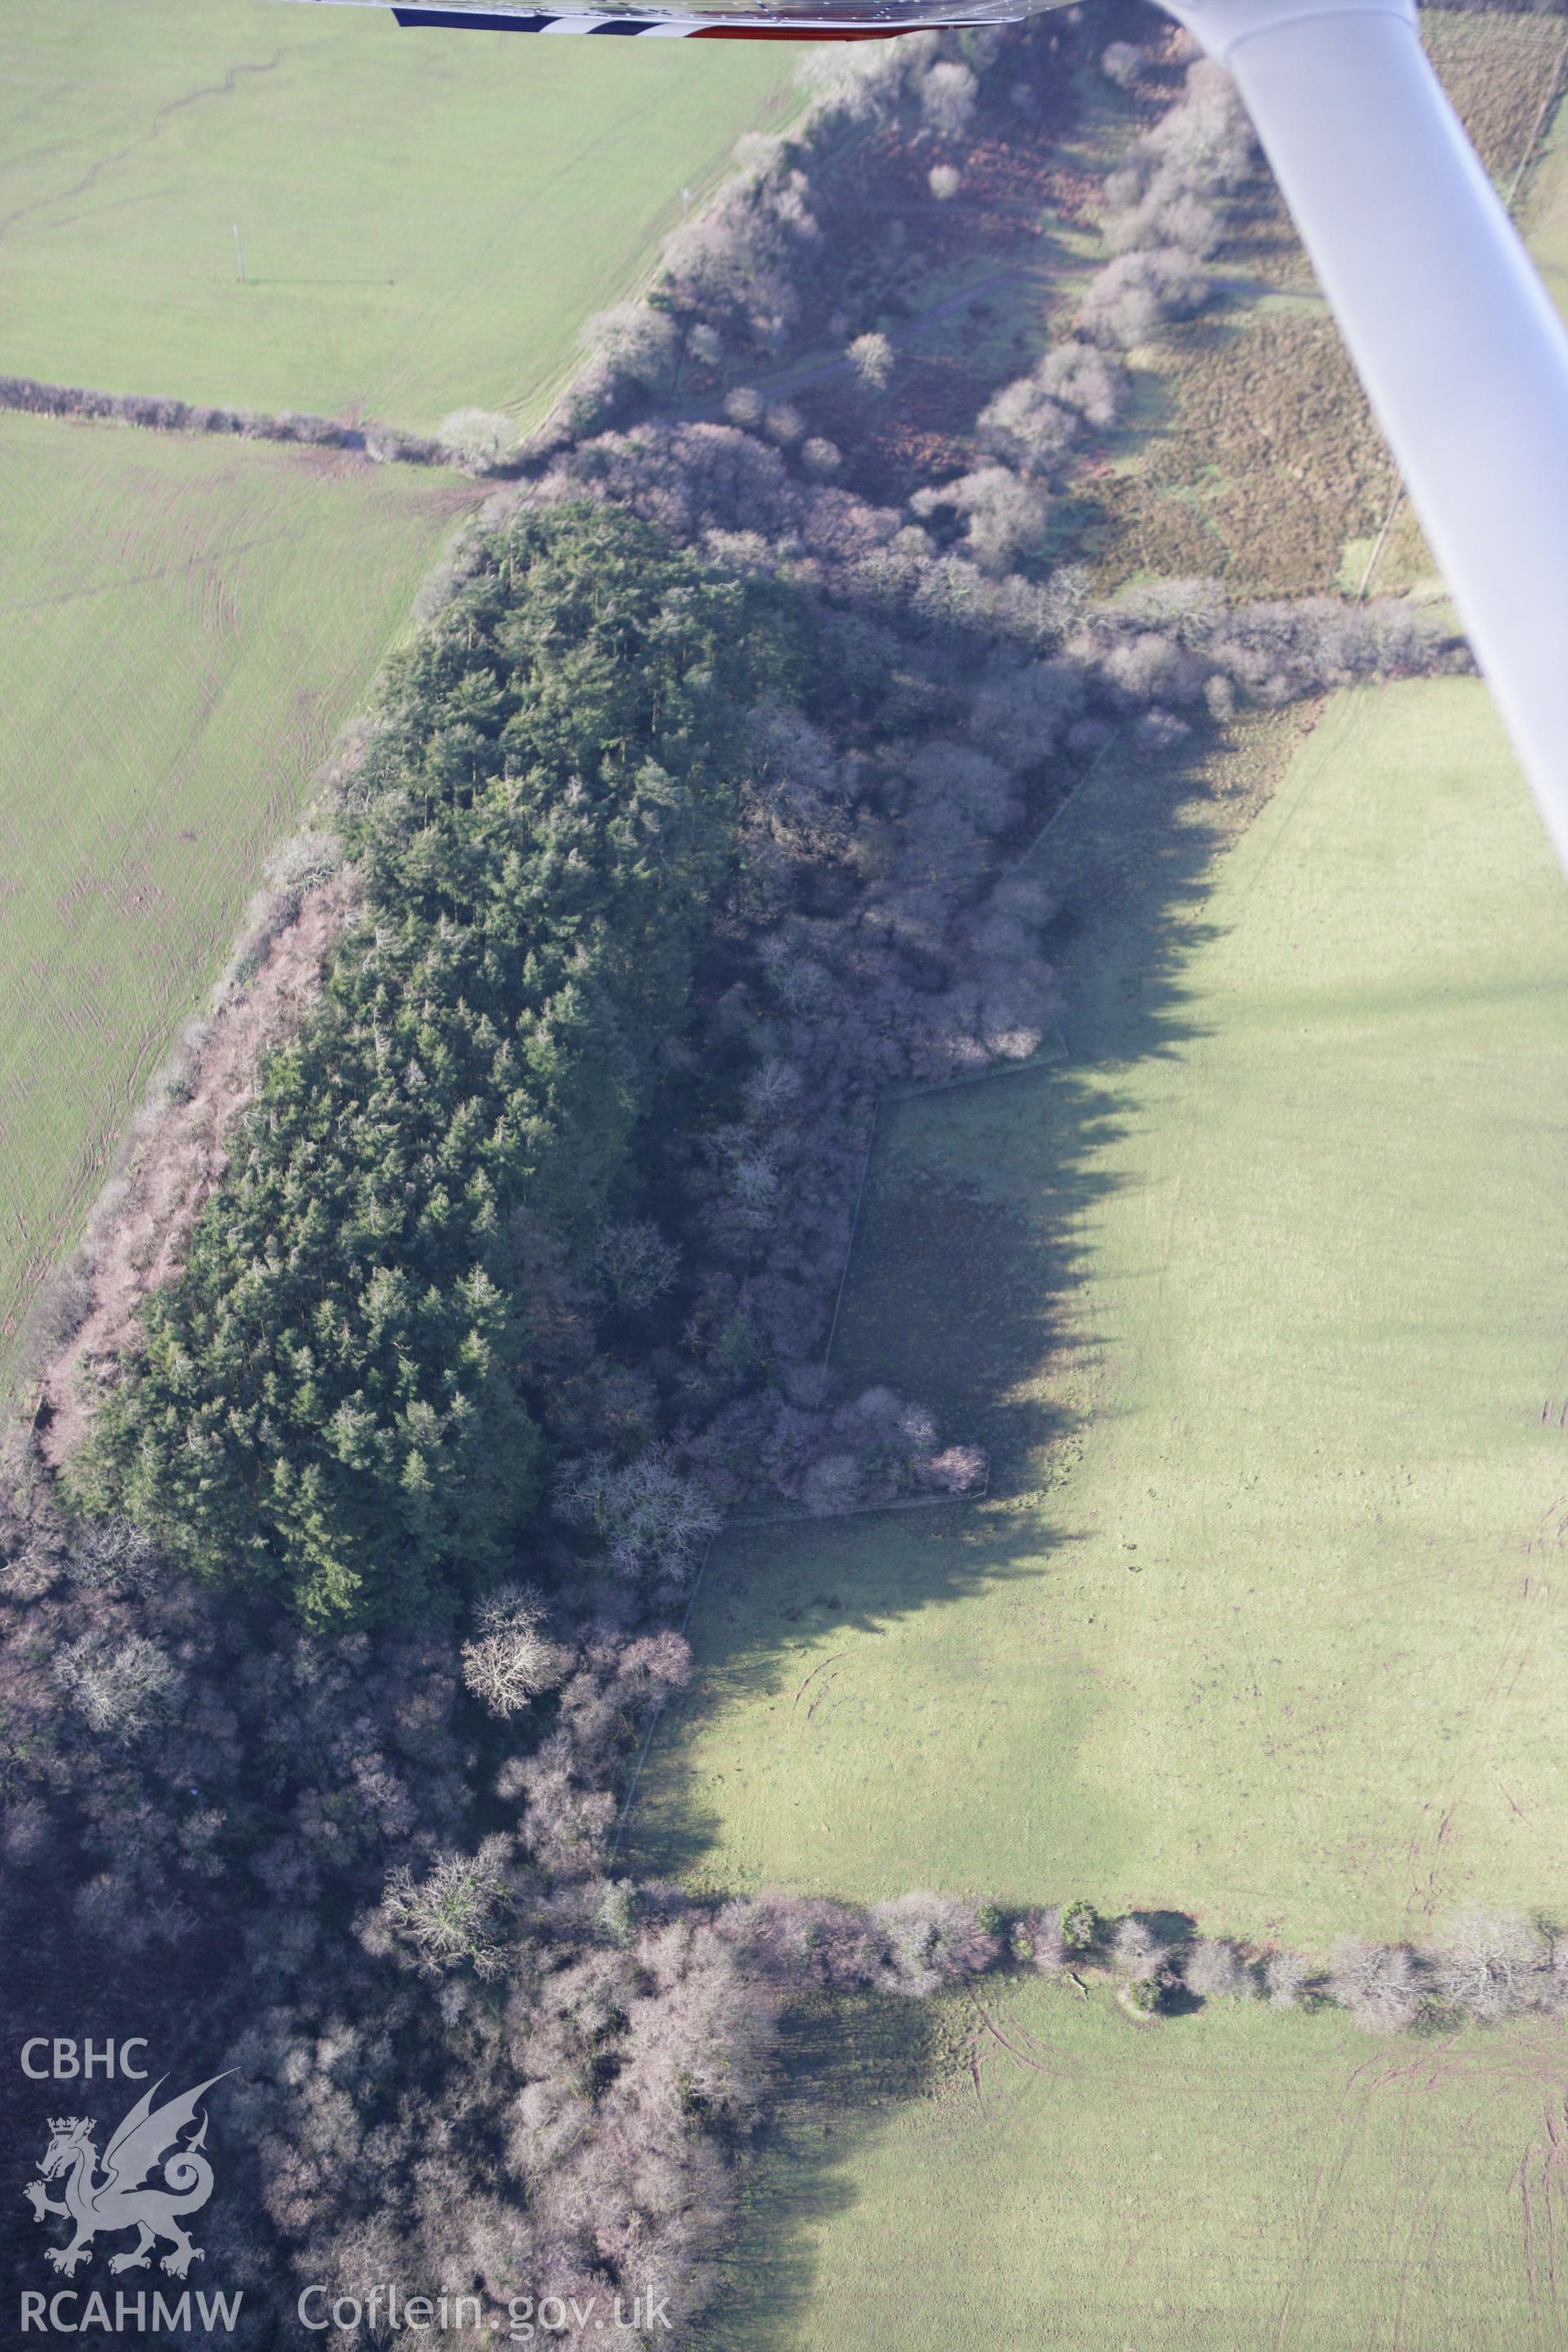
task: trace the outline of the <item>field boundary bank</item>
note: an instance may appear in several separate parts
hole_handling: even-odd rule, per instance
[[[398,463],[426,467],[458,464],[458,456],[438,440],[374,423],[354,425],[306,414],[268,414],[199,404],[163,396],[115,394],[21,377],[0,376],[0,411],[121,425],[152,432],[217,438],[227,437],[342,450],[379,463]]]

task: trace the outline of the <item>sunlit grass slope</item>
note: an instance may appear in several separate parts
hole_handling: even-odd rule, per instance
[[[1568,2332],[1556,2252],[1565,2218],[1559,2152],[1568,2071],[1560,2027],[1523,2024],[1418,2045],[1374,2042],[1341,2017],[1226,2007],[1149,2030],[1131,2024],[1110,2000],[1034,1981],[986,1998],[986,2022],[959,2011],[979,2069],[951,2063],[936,2096],[879,2101],[863,2028],[820,2028],[813,2094],[797,2095],[752,2185],[747,2230],[704,2346],[732,2352],[847,2352],[868,2344],[929,2352],[975,2343],[1042,2352],[1555,2352]]]
[[[1568,897],[1479,685],[1457,680],[1342,696],[1292,761],[1274,799],[1205,883],[1202,820],[1162,823],[1149,772],[1096,786],[1053,844],[1079,928],[1068,943],[1067,1061],[1053,1069],[901,1107],[884,1129],[847,1307],[844,1367],[940,1402],[949,1429],[990,1439],[1003,1499],[975,1509],[870,1517],[731,1537],[718,1550],[693,1623],[700,1672],[691,1701],[658,1745],[641,1814],[643,1849],[709,1880],[881,1894],[922,1882],[1029,1900],[1085,1892],[1108,1907],[1170,1902],[1228,1927],[1322,1945],[1336,1932],[1418,1929],[1469,1895],[1533,1905],[1562,1897],[1568,1762],[1563,1559],[1568,1516],[1565,1129],[1568,1124]]]
[[[416,584],[474,492],[461,478],[264,445],[204,442],[10,415],[0,425],[0,1382],[26,1301],[68,1240],[149,1070],[213,976],[271,841],[287,830],[339,725],[363,705],[373,674],[405,625]]]
[[[584,315],[626,297],[651,264],[659,234],[680,217],[682,187],[700,194],[746,128],[784,119],[797,54],[785,46],[556,41],[496,34],[402,31],[376,10],[251,0],[56,0],[0,17],[0,293],[5,370],[58,381],[275,410],[364,414],[409,428],[471,403],[528,415],[574,363]],[[238,226],[247,282],[238,283],[234,233]]]

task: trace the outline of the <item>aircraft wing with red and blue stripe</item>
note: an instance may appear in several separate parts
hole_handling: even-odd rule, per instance
[[[405,0],[308,0],[308,5],[381,6],[405,28],[529,33],[537,35],[630,37],[821,40],[885,38],[913,31],[1011,22],[1033,12],[1027,0],[978,0],[978,5],[954,6],[952,0],[689,0],[677,6],[565,6],[545,11],[532,6],[405,5]]]

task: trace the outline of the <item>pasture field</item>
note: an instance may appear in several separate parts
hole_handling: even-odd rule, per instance
[[[577,362],[582,320],[634,291],[681,207],[680,189],[705,190],[742,130],[787,119],[797,54],[789,46],[557,41],[495,34],[403,32],[376,10],[253,0],[51,0],[47,7],[8,11],[0,28],[0,289],[6,370],[44,379],[274,411],[294,409],[427,429],[453,408],[474,404],[531,418]],[[239,228],[247,282],[237,279],[234,226]]]
[[[1271,802],[1216,863],[1224,808],[1153,763],[1101,776],[1047,845],[1064,890],[1065,1062],[896,1108],[881,1125],[836,1362],[938,1405],[947,1431],[992,1446],[990,1502],[735,1533],[716,1549],[694,1618],[695,1685],[656,1744],[634,1822],[644,1859],[725,1888],[770,1883],[871,1897],[924,1883],[1005,1899],[1192,1909],[1207,1926],[1323,1948],[1336,1933],[1427,1932],[1461,1901],[1561,1902],[1568,1789],[1568,1651],[1563,1612],[1568,1466],[1563,1135],[1568,1118],[1568,899],[1480,685],[1455,679],[1343,694],[1295,753]]]
[[[27,1298],[68,1244],[151,1069],[213,979],[270,844],[288,829],[337,730],[357,709],[406,619],[418,581],[477,490],[461,478],[265,444],[205,441],[10,415],[0,416],[0,624],[6,723],[0,744],[0,1386]]]
[[[1201,2015],[1140,2029],[1100,1990],[1089,1999],[1037,1979],[983,1990],[983,2013],[964,2003],[916,2026],[929,2040],[924,2095],[911,2095],[905,2018],[813,2019],[796,2033],[796,2084],[750,2188],[748,2218],[704,2344],[714,2352],[843,2352],[868,2346],[931,2352],[977,2343],[1051,2352],[1557,2352],[1568,2333],[1556,2249],[1565,2220],[1560,2152],[1568,2066],[1561,2027],[1530,2022],[1421,2042],[1379,2043],[1337,2014],[1278,2013],[1258,2005],[1210,2004]]]

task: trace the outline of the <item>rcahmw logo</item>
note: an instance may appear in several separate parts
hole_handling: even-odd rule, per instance
[[[154,2249],[166,2245],[159,2268],[183,2281],[193,2263],[205,2259],[184,2224],[211,2199],[215,2177],[205,2149],[208,2120],[201,2102],[223,2074],[155,2105],[166,2077],[158,2077],[126,2113],[100,2153],[95,2118],[76,2114],[51,2117],[37,2177],[23,2191],[39,2223],[63,2219],[71,2225],[68,2241],[43,2248],[44,2261],[68,2279],[91,2260],[97,2236],[136,2231],[135,2243],[109,2258],[112,2274],[150,2268]],[[238,2319],[243,2294],[117,2289],[112,2294],[73,2288],[22,2291],[20,2331],[144,2333],[149,2329],[232,2331]],[[96,2074],[144,2081],[150,2070],[137,2062],[147,2047],[141,2037],[103,2045],[37,2036],[21,2046],[20,2063],[31,2080],[90,2081]]]

